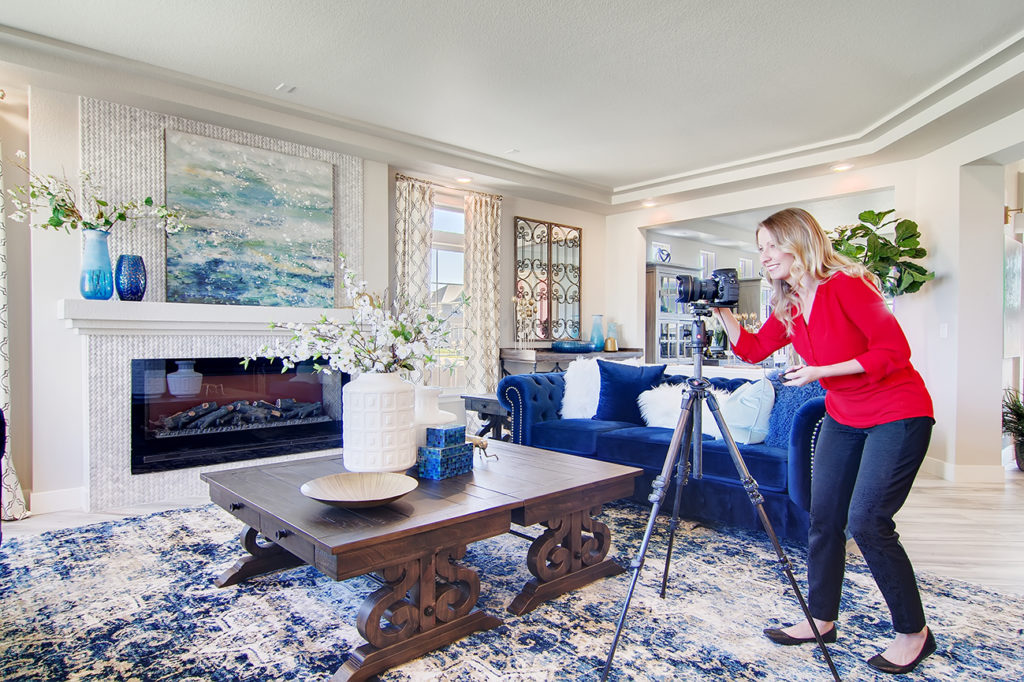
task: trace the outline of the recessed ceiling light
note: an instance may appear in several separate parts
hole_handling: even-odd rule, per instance
[[[655,200],[651,199],[648,199],[643,201],[641,205],[646,208],[656,207],[657,203]]]
[[[839,163],[830,167],[830,170],[834,172],[842,172],[847,171],[853,168],[853,164],[847,163]]]
[[[296,86],[291,86],[286,83],[282,82],[276,86],[274,90],[287,94],[291,94],[296,90]]]
[[[462,176],[464,177],[458,177],[456,178],[456,182],[463,184],[467,184],[472,182],[472,178],[470,177]]]

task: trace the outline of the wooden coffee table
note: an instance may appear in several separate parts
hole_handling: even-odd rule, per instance
[[[525,561],[533,576],[507,608],[519,616],[545,601],[597,579],[625,570],[606,556],[612,543],[608,527],[595,519],[602,504],[631,495],[639,469],[491,440],[487,449],[489,457],[476,456],[472,473],[440,481],[421,480],[418,489],[383,507],[350,510],[326,505],[301,495],[300,484],[315,478],[345,471],[341,455],[201,474],[210,487],[211,499],[245,524],[239,538],[247,554],[215,580],[218,587],[233,585],[254,576],[307,563],[337,581],[369,573],[376,574],[384,586],[366,597],[357,616],[357,630],[368,643],[355,649],[332,680],[365,680],[388,668],[455,641],[468,634],[498,626],[503,621],[476,608],[480,587],[479,574],[461,562],[469,543],[512,531],[512,525],[546,527],[526,551]]]

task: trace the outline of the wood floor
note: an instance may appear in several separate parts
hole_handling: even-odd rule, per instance
[[[918,478],[906,505],[897,516],[897,528],[917,571],[970,582],[998,591],[1024,594],[1024,473],[1014,468],[1006,471],[1005,484],[958,484],[922,474]],[[21,521],[3,523],[3,540],[53,530],[159,511],[174,507],[207,504],[207,497],[182,500],[180,505],[154,504],[94,514],[67,512],[37,515]]]

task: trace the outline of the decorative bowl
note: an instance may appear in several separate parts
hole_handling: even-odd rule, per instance
[[[342,473],[324,476],[304,483],[300,488],[301,493],[315,500],[335,506],[353,508],[380,506],[396,500],[418,487],[418,480],[403,474],[387,472],[359,472],[357,473]]]
[[[569,340],[563,341],[554,341],[550,349],[555,352],[568,353],[581,353],[592,352],[594,348],[593,344],[585,341]]]

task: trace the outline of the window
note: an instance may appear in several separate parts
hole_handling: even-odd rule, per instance
[[[448,316],[464,291],[464,230],[465,216],[460,201],[434,205],[433,218],[432,247],[430,261],[430,280],[431,304],[437,315]],[[450,319],[451,330],[447,347],[438,349],[439,363],[427,369],[424,378],[425,384],[450,388],[465,387],[464,319],[460,314]],[[448,197],[442,197],[437,200],[442,203]]]
[[[751,278],[754,276],[752,259],[748,258],[741,258],[739,260],[739,265],[738,269],[740,278]]]
[[[704,279],[710,278],[712,272],[716,267],[716,253],[702,250],[700,252],[700,267],[702,272],[701,277]]]

